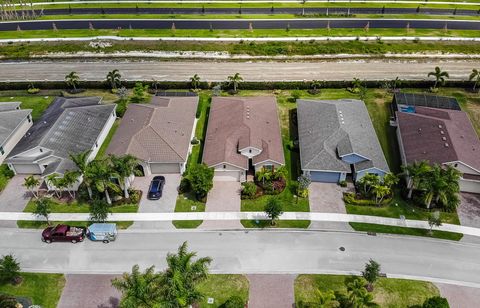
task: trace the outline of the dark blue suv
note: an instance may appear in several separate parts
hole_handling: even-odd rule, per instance
[[[163,176],[155,176],[152,180],[150,184],[150,185],[147,198],[151,200],[157,200],[161,198],[164,185],[165,185],[165,177]]]

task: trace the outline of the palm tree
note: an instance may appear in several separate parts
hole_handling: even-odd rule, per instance
[[[380,183],[380,179],[378,175],[370,173],[368,173],[364,176],[359,180],[358,179],[358,184],[359,184],[363,187],[363,191],[365,195],[369,194],[371,188]]]
[[[287,175],[288,175],[288,171],[286,167],[284,166],[282,166],[274,170],[273,176],[277,179],[281,178],[286,179]]]
[[[197,289],[198,284],[206,280],[208,276],[208,267],[213,260],[209,257],[200,258],[194,261],[193,259],[197,253],[187,251],[187,242],[184,242],[178,249],[177,254],[168,254],[166,259],[167,263],[167,269],[161,275],[161,289],[162,307],[170,307],[174,308],[187,307],[201,300],[203,297],[202,293]]]
[[[398,184],[399,180],[399,179],[395,174],[391,173],[386,173],[383,179],[383,184],[388,187],[391,188],[395,185]]]
[[[112,89],[112,90],[117,88],[117,86],[121,85],[121,75],[118,69],[114,69],[113,71],[108,72],[107,77],[106,75],[106,80],[110,85]]]
[[[64,173],[63,178],[63,182],[67,191],[72,198],[74,199],[75,197],[75,191],[71,188],[73,188],[73,185],[77,183],[80,176],[80,171],[72,171],[68,170]]]
[[[40,181],[32,175],[33,176],[26,177],[24,180],[24,184],[23,184],[32,194],[37,200],[38,198],[38,188],[40,184]]]
[[[264,168],[263,168],[259,171],[257,171],[256,176],[258,181],[262,181],[263,184],[265,184],[265,181],[269,181],[271,179],[272,173],[268,170]]]
[[[65,81],[67,85],[73,87],[74,92],[75,91],[78,84],[80,78],[79,78],[78,74],[74,71],[71,72],[65,76]]]
[[[389,187],[382,185],[374,185],[372,191],[374,193],[375,197],[375,201],[377,205],[380,205],[386,195],[390,194],[391,190]]]
[[[338,307],[339,303],[336,299],[336,298],[335,294],[333,290],[328,290],[324,292],[320,291],[322,290],[317,289],[315,293],[316,300],[315,303],[315,307],[322,308],[327,308]]]
[[[365,281],[358,278],[347,284],[348,298],[349,303],[351,307],[359,308],[376,306],[373,300],[373,295],[366,290],[365,285]]]
[[[53,190],[58,199],[61,196],[59,195],[57,185],[60,186],[58,182],[59,182],[59,175],[56,173],[54,173],[47,176],[46,175],[45,181],[46,181],[48,185],[47,186],[49,190]],[[49,188],[51,187],[52,189]]]
[[[88,167],[89,159],[90,156],[92,151],[90,150],[85,150],[87,151],[80,152],[76,154],[69,154],[70,158],[74,163],[78,169],[80,173],[86,186],[88,191],[89,197],[92,201],[93,196],[91,187],[92,179],[87,176],[86,175],[86,171]]]
[[[426,179],[426,175],[431,171],[431,167],[427,161],[421,161],[419,162],[414,162],[413,164],[402,166],[403,172],[402,174],[408,177],[407,187],[409,190],[408,195],[408,199],[412,199],[412,194],[414,189],[418,189],[423,186]]]
[[[128,155],[118,156],[110,155],[110,161],[112,162],[113,168],[119,176],[119,183],[123,186],[124,194],[124,198],[127,199],[129,198],[129,194],[128,190],[130,186],[130,176],[136,173],[136,168],[139,163],[138,159],[132,155]]]
[[[474,69],[472,69],[472,72],[469,77],[469,81],[475,80],[474,81],[473,90],[475,93],[476,89],[476,88],[480,82],[480,70]]]
[[[244,80],[243,79],[239,73],[235,73],[233,76],[229,76],[227,77],[228,79],[229,85],[233,85],[233,89],[235,93],[237,92],[237,88],[239,84],[240,83]]]
[[[197,74],[193,74],[195,75],[190,78],[192,88],[196,91],[197,90],[199,85],[200,85],[200,78]]]
[[[124,273],[121,278],[116,278],[112,280],[112,286],[113,286],[122,293],[121,303],[121,307],[142,308],[146,308],[157,307],[160,296],[159,292],[160,290],[159,283],[160,277],[157,273],[156,275],[154,266],[147,268],[145,272],[141,273],[137,264],[132,267],[132,273]]]
[[[434,89],[436,89],[438,84],[440,83],[441,85],[445,84],[446,80],[447,79],[449,78],[449,74],[447,71],[443,71],[437,66],[433,72],[429,72],[427,76],[430,77],[430,76],[434,76],[436,80],[435,81],[433,88]]]
[[[118,178],[118,174],[113,171],[110,165],[107,160],[95,160],[90,162],[87,169],[86,176],[92,179],[92,183],[100,193],[104,193],[107,202],[110,206],[112,203],[108,190],[110,189],[116,192],[122,191],[110,180],[113,178]]]
[[[427,175],[426,180],[422,188],[426,191],[424,195],[424,201],[427,208],[430,208],[432,200],[435,198],[436,202],[439,201],[446,205],[447,201],[448,184],[445,177],[444,178],[442,167],[436,164],[432,168],[432,169]]]

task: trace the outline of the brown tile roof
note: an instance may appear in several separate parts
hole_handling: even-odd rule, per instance
[[[427,160],[433,163],[444,163],[448,162],[459,161],[475,169],[480,171],[480,141],[466,113],[462,111],[430,108],[426,107],[416,107],[416,113],[411,113],[397,112],[398,126],[400,130],[402,141],[407,163],[422,160]]]
[[[150,104],[130,104],[107,150],[107,153],[116,155],[129,154],[133,155],[142,160],[153,162],[185,162],[187,159],[198,101],[198,97],[154,97]]]
[[[212,101],[203,155],[203,160],[207,165],[212,166],[225,162],[248,170],[248,157],[239,154],[239,150],[251,146],[263,151],[253,158],[253,164],[268,160],[274,161],[280,164],[284,164],[283,148],[281,137],[275,97],[271,96],[261,96],[257,97],[214,97]]]

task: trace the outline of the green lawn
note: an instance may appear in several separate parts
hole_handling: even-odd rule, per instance
[[[26,273],[25,273],[22,273],[23,281],[20,285],[15,286],[9,285],[0,285],[0,293],[7,293],[16,296],[27,297],[31,299],[34,305],[39,305],[45,308],[56,308],[66,281],[63,274]]]
[[[219,307],[232,296],[237,296],[241,298],[246,302],[247,302],[249,294],[249,280],[243,275],[209,275],[207,280],[199,285],[199,291],[205,295],[205,299],[200,304],[200,308],[208,308]],[[214,304],[208,304],[207,302],[208,298],[214,298]]]
[[[200,142],[200,144],[193,146],[192,151],[188,159],[187,165],[187,169],[193,165],[201,163],[203,146],[206,133],[207,126],[208,120],[208,116],[211,100],[211,95],[210,91],[202,91],[199,95],[199,100],[198,111],[200,111],[200,116],[197,121],[195,132],[195,136]]]
[[[59,202],[52,198],[52,202],[51,211],[53,213],[89,213],[89,206],[87,202],[82,202],[74,201],[70,203],[65,203]],[[136,213],[138,210],[138,205],[134,204],[123,204],[125,205],[112,206],[110,210],[114,213]],[[33,212],[35,207],[35,203],[33,199],[31,199],[25,208],[23,212]]]
[[[289,228],[306,229],[310,226],[310,221],[308,220],[280,220],[276,221],[275,225],[271,225],[270,221],[266,220],[260,220],[259,219],[258,224],[256,220],[241,220],[242,225],[246,228]]]
[[[434,230],[431,234],[427,229],[412,228],[402,227],[381,225],[375,224],[361,223],[357,223],[351,222],[350,224],[354,230],[359,231],[380,233],[419,236],[436,238],[449,240],[458,241],[463,237],[463,234],[459,233],[450,232]]]
[[[177,198],[175,209],[175,212],[205,212],[205,203],[196,200],[194,195],[190,193],[186,194],[180,194]],[[176,220],[172,221],[172,222],[175,227],[180,229],[197,228],[204,220]],[[192,209],[192,205],[196,207],[195,209]]]
[[[429,282],[386,278],[381,278],[375,283],[373,293],[375,302],[381,307],[391,308],[404,307],[410,307],[416,305],[421,305],[428,298],[435,296],[439,296],[439,291],[435,285]],[[346,293],[345,283],[355,278],[352,276],[330,275],[299,275],[296,279],[294,284],[295,300],[297,305],[301,302],[314,302],[317,288],[323,292],[330,290]]]
[[[47,223],[43,221],[32,221],[21,220],[17,221],[17,223],[18,228],[39,229],[43,229],[49,226],[48,225]],[[53,221],[52,220],[51,225],[62,224],[64,224],[76,226],[87,227],[93,223],[89,221]],[[116,224],[118,229],[126,229],[130,227],[133,223],[133,221],[108,221]]]
[[[0,96],[0,102],[21,102],[21,109],[32,109],[32,118],[34,121],[39,119],[45,110],[53,100],[56,97],[52,96],[44,96],[33,95],[29,96]]]
[[[9,169],[7,165],[3,164],[1,165],[0,166],[0,192],[5,188],[9,181],[14,175],[14,173]]]
[[[119,126],[120,122],[120,120],[119,119],[115,120],[115,121],[108,134],[101,146],[97,154],[96,158],[101,158],[106,155],[105,154],[106,151],[114,135]]]

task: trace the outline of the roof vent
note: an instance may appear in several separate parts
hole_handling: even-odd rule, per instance
[[[423,154],[427,154],[427,150],[426,152],[424,149]]]
[[[442,140],[445,141],[446,141],[446,137],[442,137]]]
[[[442,129],[444,127],[442,125],[438,125],[438,128]]]
[[[448,148],[450,146],[448,145],[450,144],[446,143],[443,145]]]
[[[442,129],[440,132],[441,135],[444,135],[445,133]]]

